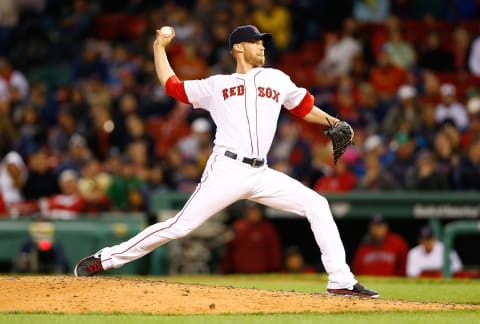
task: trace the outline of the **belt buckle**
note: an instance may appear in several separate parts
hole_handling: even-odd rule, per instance
[[[252,161],[251,165],[254,167],[257,167],[257,162],[260,162],[261,164],[262,160],[255,158],[253,158]]]

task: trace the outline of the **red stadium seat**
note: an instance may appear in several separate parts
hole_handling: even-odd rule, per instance
[[[143,33],[146,27],[146,21],[144,15],[132,14],[102,14],[97,17],[96,22],[97,26],[96,31],[96,36],[102,39],[109,40],[113,40],[118,37],[127,37],[132,40],[138,37],[142,33]]]

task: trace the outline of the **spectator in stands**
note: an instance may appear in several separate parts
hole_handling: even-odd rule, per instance
[[[180,153],[184,159],[196,159],[200,151],[200,149],[203,144],[207,144],[211,142],[212,132],[212,125],[208,119],[202,117],[194,120],[191,124],[191,134],[179,140],[176,145]]]
[[[368,232],[356,250],[353,261],[353,271],[358,275],[391,276],[404,276],[406,269],[406,262],[408,250],[408,245],[404,238],[397,234],[390,231],[389,226],[381,214],[377,214],[372,216],[370,223]]]
[[[89,120],[89,130],[86,134],[86,140],[91,151],[94,156],[100,159],[105,159],[108,153],[109,149],[113,144],[112,135],[111,135],[115,127],[110,112],[101,108],[96,108],[92,107],[91,120]]]
[[[356,128],[360,126],[364,123],[361,119],[361,115],[357,106],[359,94],[358,93],[358,89],[351,76],[347,75],[343,75],[338,78],[337,89],[333,99],[334,99],[333,104],[335,107],[338,114],[354,128]]]
[[[121,170],[120,174],[114,175],[111,183],[108,189],[107,193],[112,203],[112,209],[118,211],[130,211],[136,207],[135,205],[138,201],[139,196],[138,194],[142,192],[144,185],[144,181],[134,173],[134,166],[131,160],[126,157],[122,162]]]
[[[278,161],[287,161],[291,170],[288,174],[301,182],[305,182],[309,179],[311,171],[311,166],[312,154],[310,146],[307,141],[300,136],[300,129],[298,124],[293,119],[287,116],[281,120],[279,124],[277,136],[274,140],[269,155],[268,159],[273,165]]]
[[[224,50],[218,52],[218,61],[214,64],[209,67],[209,71],[208,73],[209,75],[214,74],[228,74],[234,71],[234,64],[231,56],[228,50],[224,48]]]
[[[468,59],[469,68],[472,73],[478,77],[480,77],[480,35],[477,35],[472,41],[470,53]]]
[[[365,138],[363,145],[363,153],[366,155],[371,154],[376,155],[381,165],[383,169],[388,166],[394,161],[395,157],[395,153],[392,148],[387,146],[384,137],[377,134],[372,134]]]
[[[389,53],[382,50],[376,58],[376,64],[372,67],[369,80],[378,95],[380,100],[387,102],[391,101],[397,93],[399,87],[405,83],[406,79],[406,73],[404,69],[393,64]]]
[[[68,143],[68,150],[66,156],[61,155],[59,156],[60,160],[55,170],[56,173],[59,174],[63,171],[68,169],[75,171],[78,176],[81,172],[81,170],[85,164],[92,156],[91,152],[87,144],[85,139],[79,134],[74,134],[70,139]],[[56,153],[59,155],[60,152]]]
[[[419,51],[419,56],[418,65],[420,68],[438,72],[450,72],[454,70],[455,66],[454,57],[452,52],[448,49],[442,47],[440,41],[440,37],[439,33],[435,31],[432,31],[428,33],[425,43],[424,48]]]
[[[18,138],[17,129],[11,117],[10,110],[10,105],[8,100],[4,99],[0,99],[0,157],[2,157],[10,151],[14,149],[14,145]]]
[[[44,124],[36,109],[32,106],[28,106],[23,109],[20,125],[18,137],[15,143],[15,150],[24,156],[39,149],[46,143],[47,135],[47,129]]]
[[[67,107],[63,107],[58,111],[57,116],[57,125],[50,129],[48,133],[48,145],[49,149],[52,153],[56,155],[60,155],[64,153],[68,150],[72,137],[79,131],[77,127],[77,122],[72,114],[71,110]]]
[[[5,57],[0,57],[0,100],[4,100],[9,98],[9,93],[11,88],[16,88],[19,92],[19,96],[22,101],[26,100],[28,96],[29,87],[29,83],[27,79],[23,73],[19,70],[15,68],[9,60]]]
[[[477,133],[476,137],[472,139],[467,149],[466,154],[461,157],[460,161],[453,171],[454,175],[454,185],[456,189],[463,190],[480,190],[480,140],[479,133]]]
[[[274,225],[264,217],[263,207],[255,203],[247,202],[243,218],[235,221],[233,225],[234,233],[233,239],[227,243],[221,263],[221,269],[223,273],[263,273],[276,272],[281,270],[282,266],[281,245],[279,235]]]
[[[2,160],[0,164],[0,190],[2,193],[3,200],[8,209],[13,204],[23,201],[23,197],[21,191],[22,188],[28,175],[28,170],[21,156],[16,151],[10,151]]]
[[[175,36],[178,40],[182,42],[192,38],[193,36],[195,25],[188,8],[184,6],[176,4],[173,10],[172,16],[168,17],[171,19],[171,23],[175,30]]]
[[[26,101],[27,100],[23,99],[19,88],[15,86],[10,86],[8,90],[8,99],[12,116],[14,122],[18,123],[23,109],[25,107]]]
[[[414,67],[416,63],[416,52],[412,44],[403,39],[402,33],[400,29],[394,29],[389,32],[388,40],[384,45],[384,49],[390,56],[392,64],[406,70],[408,70]]]
[[[65,37],[65,40],[71,40],[67,45],[72,47],[73,52],[78,49],[77,45],[89,35],[95,23],[94,19],[95,9],[93,4],[85,0],[73,0],[71,4],[63,14],[63,15],[59,20],[59,25],[64,35],[69,35],[69,37]]]
[[[107,66],[105,62],[100,55],[98,44],[93,41],[87,41],[89,42],[81,43],[83,47],[80,52],[80,56],[72,64],[72,77],[75,82],[80,82],[89,79],[95,78],[103,82],[108,80],[108,71]]]
[[[28,102],[26,106],[27,107],[31,106],[36,110],[42,124],[46,127],[50,127],[56,123],[56,115],[58,110],[60,98],[57,98],[56,95],[47,82],[42,81],[32,83],[30,90],[30,93]]]
[[[247,1],[239,0],[230,1],[231,21],[231,26],[240,26],[244,25],[253,24],[253,18],[250,13],[249,3]],[[291,22],[292,26],[294,24]],[[293,29],[292,32],[293,34]]]
[[[369,1],[367,0],[354,0],[353,15],[359,22],[373,22],[380,23],[384,22],[390,13],[390,1],[386,0]]]
[[[175,70],[179,77],[185,80],[197,79],[201,79],[206,77],[208,72],[208,66],[206,62],[203,58],[198,55],[195,45],[192,40],[182,42],[182,50],[180,54],[173,57],[172,60],[172,66]]]
[[[447,175],[438,170],[434,156],[427,148],[417,154],[416,160],[416,164],[409,169],[406,176],[407,189],[420,191],[424,190],[429,191],[446,190],[450,189],[449,179],[448,179]]]
[[[436,106],[440,100],[440,81],[438,77],[435,73],[428,71],[423,71],[421,78],[421,83],[423,88],[423,92],[419,100],[421,104],[431,104],[435,105],[436,110]]]
[[[369,133],[377,133],[380,127],[380,123],[383,119],[386,111],[387,111],[387,106],[382,104],[378,99],[377,95],[371,84],[367,82],[361,82],[359,86],[358,110],[360,115],[361,125],[358,125],[363,128]]]
[[[89,118],[89,108],[86,97],[85,92],[83,85],[78,85],[76,86],[63,88],[58,90],[57,96],[57,100],[60,107],[69,107],[70,112],[79,123],[86,125],[90,123]]]
[[[354,190],[357,184],[357,176],[349,169],[349,165],[347,163],[344,159],[340,159],[333,167],[330,174],[327,174],[322,177],[315,183],[314,188],[315,191],[323,193],[335,193],[348,192]]]
[[[131,162],[134,169],[135,174],[143,180],[145,180],[149,163],[152,163],[153,157],[148,155],[148,150],[146,142],[139,140],[135,140],[130,142],[125,149],[125,155]]]
[[[145,122],[141,119],[139,115],[135,114],[131,114],[127,116],[126,123],[127,131],[124,135],[124,145],[120,147],[123,151],[131,142],[141,141],[145,143],[147,151],[149,157],[155,157],[155,140],[151,135],[146,132],[145,126]]]
[[[78,181],[78,190],[85,202],[84,211],[90,213],[107,211],[109,208],[111,203],[109,198],[107,192],[112,180],[110,175],[102,170],[101,162],[93,157],[87,161],[81,170],[81,175]]]
[[[201,174],[202,170],[199,165],[197,161],[193,159],[185,159],[182,163],[177,177],[175,180],[175,189],[179,191],[184,192],[192,193],[195,189],[201,178]]]
[[[429,102],[426,102],[421,106],[420,113],[421,120],[419,125],[415,132],[416,137],[419,148],[434,148],[434,140],[439,128],[436,122],[435,115],[436,108],[434,104]]]
[[[97,113],[97,110],[101,110],[110,111],[112,104],[112,95],[111,91],[100,77],[100,76],[95,74],[89,77],[82,82],[85,94],[86,101],[89,107],[89,113],[93,114]]]
[[[139,68],[137,64],[130,56],[127,46],[122,44],[119,44],[113,47],[112,53],[112,57],[106,62],[108,71],[108,77],[107,84],[113,93],[113,97],[118,97],[122,92],[122,84],[121,80],[124,73],[136,74]]]
[[[390,190],[399,189],[399,186],[396,181],[392,174],[387,170],[382,167],[379,156],[372,152],[364,154],[365,168],[365,174],[359,179],[358,186],[359,188],[364,190],[373,191]]]
[[[285,50],[290,46],[292,29],[291,22],[291,16],[289,10],[282,3],[272,0],[257,0],[252,14],[253,23],[262,31],[271,33],[275,35],[274,43],[276,48],[281,51]]]
[[[164,167],[166,177],[166,181],[172,189],[175,189],[175,182],[180,176],[180,170],[184,159],[182,155],[176,146],[172,147],[169,147],[165,155],[163,167]]]
[[[407,170],[413,165],[415,161],[416,141],[412,133],[406,133],[398,132],[395,136],[391,144],[394,148],[394,153],[395,157],[391,163],[387,166],[387,170],[394,176],[395,180],[400,186],[401,190],[406,188],[406,178]]]
[[[362,45],[359,40],[354,37],[357,27],[356,21],[350,18],[344,21],[341,35],[331,32],[325,34],[325,55],[317,67],[317,72],[321,74],[326,74],[335,77],[348,74],[351,70],[354,57],[362,53]]]
[[[433,151],[437,162],[437,167],[442,173],[446,175],[448,179],[450,184],[452,184],[453,168],[458,163],[459,159],[459,135],[453,131],[456,131],[456,128],[450,124],[445,124],[439,130],[436,134],[434,141],[434,147]],[[454,130],[450,131],[448,129]]]
[[[114,176],[120,174],[121,171],[122,161],[121,151],[116,147],[111,147],[106,158],[103,162],[103,167],[104,171],[108,173],[110,176]]]
[[[314,273],[317,271],[313,266],[306,264],[305,259],[300,249],[296,246],[290,246],[284,251],[285,256],[284,261],[284,271],[288,273],[300,274],[303,273]]]
[[[431,228],[427,226],[421,229],[419,234],[418,241],[419,244],[410,250],[407,257],[407,268],[406,273],[408,277],[442,277],[442,273],[444,261],[444,247],[443,243],[437,240]],[[451,251],[450,257],[451,263],[451,271],[454,273],[462,270],[463,266],[461,261],[456,251]]]
[[[203,24],[207,26],[215,19],[215,15],[217,11],[219,6],[216,1],[210,0],[198,0],[194,2],[192,10],[192,19],[199,21]],[[233,3],[238,1],[232,1],[232,6],[233,8]],[[244,0],[240,2],[245,3]]]
[[[164,169],[161,164],[155,163],[150,167],[148,177],[146,183],[146,188],[149,197],[152,194],[161,193],[166,192],[170,190],[170,188],[167,183],[165,177],[165,173]]]
[[[467,109],[469,117],[469,126],[462,134],[460,144],[462,150],[466,150],[470,144],[472,140],[480,134],[480,93],[478,94],[473,94],[468,100],[467,105]]]
[[[211,49],[207,59],[207,64],[211,65],[218,61],[222,52],[226,50],[229,51],[228,46],[229,26],[223,23],[216,21],[214,21],[212,26],[211,33],[212,38],[210,42]]]
[[[61,191],[60,193],[40,200],[40,210],[45,217],[52,219],[75,219],[83,210],[85,205],[85,201],[78,191],[78,178],[76,172],[72,170],[63,170],[59,177],[59,184]]]
[[[40,149],[30,154],[28,158],[28,175],[22,189],[22,193],[25,200],[37,200],[45,197],[49,197],[59,192],[58,180],[57,177],[50,166],[48,161],[49,157],[46,151]]]
[[[416,99],[416,89],[412,86],[404,83],[398,90],[397,95],[399,103],[389,108],[382,124],[382,128],[387,136],[392,137],[401,129],[405,131],[413,131],[419,128],[421,121],[419,117],[421,113],[421,109]]]
[[[123,149],[124,144],[124,135],[127,131],[126,121],[129,115],[136,114],[140,114],[140,100],[135,94],[130,92],[124,93],[117,99],[113,109],[112,115],[114,124],[114,129],[112,135],[112,143],[113,145]]]
[[[15,5],[15,0],[5,0],[0,2],[0,56],[6,55],[10,44],[12,40],[12,36],[15,31],[15,29],[18,25],[20,13],[16,4]]]
[[[456,71],[470,71],[469,63],[471,36],[469,31],[465,27],[461,26],[456,26],[452,33],[452,43],[450,44],[451,50],[454,56],[454,65]]]
[[[352,63],[349,75],[351,76],[355,84],[359,87],[363,86],[368,85],[369,73],[370,66],[368,60],[371,58],[367,57],[370,54],[360,53],[352,57]],[[364,46],[363,52],[367,52],[370,50]]]
[[[439,125],[448,120],[452,120],[454,124],[459,130],[464,131],[468,126],[468,115],[465,106],[461,102],[457,101],[456,94],[456,87],[452,84],[446,83],[441,85],[440,90],[442,102],[437,105],[436,110],[436,120]]]

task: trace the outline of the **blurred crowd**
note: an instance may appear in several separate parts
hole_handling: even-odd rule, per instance
[[[164,25],[174,26],[176,34],[175,42],[168,49],[173,68],[181,79],[203,78],[215,73],[231,73],[235,68],[227,48],[229,32],[237,25],[254,24],[262,31],[274,33],[274,41],[267,45],[267,63],[288,73],[295,82],[311,91],[319,107],[349,122],[355,129],[355,146],[350,147],[337,165],[332,165],[331,148],[320,128],[283,113],[268,161],[271,166],[289,174],[321,193],[360,190],[474,190],[480,188],[480,51],[479,2],[474,0],[292,1],[287,0],[173,1],[1,0],[0,8],[0,214],[9,215],[40,213],[55,218],[71,218],[78,214],[108,211],[147,211],[151,194],[168,191],[192,192],[198,181],[211,149],[215,126],[206,111],[195,110],[166,96],[156,79],[152,56],[152,45],[156,29]]]
[[[424,226],[419,229],[417,239],[414,244],[410,245],[406,238],[392,230],[389,223],[382,214],[376,213],[371,216],[366,230],[354,253],[351,267],[356,275],[375,276],[391,276],[416,278],[420,277],[439,278],[443,277],[444,244],[436,235],[430,226]],[[299,247],[294,245],[283,247],[275,226],[267,219],[263,217],[262,206],[250,203],[245,209],[243,217],[233,223],[233,238],[226,244],[219,270],[223,273],[264,273],[275,272],[298,273],[313,273],[323,270],[315,264],[310,264]],[[471,278],[480,276],[480,270],[465,269],[462,261],[454,248],[450,252],[450,265],[452,274],[456,277]]]

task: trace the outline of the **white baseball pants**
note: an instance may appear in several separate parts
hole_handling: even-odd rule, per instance
[[[156,248],[172,240],[185,236],[195,229],[210,217],[231,204],[241,199],[248,199],[273,208],[297,214],[306,217],[310,223],[316,241],[321,251],[322,262],[329,276],[327,287],[331,289],[352,288],[356,281],[347,264],[343,244],[326,199],[320,195],[289,176],[264,166],[257,169],[244,163],[215,152],[210,156],[200,182],[182,209],[173,217],[165,221],[151,225],[135,236],[121,244],[103,249],[101,253],[102,265],[105,270],[112,268],[118,268],[149,253]]]

